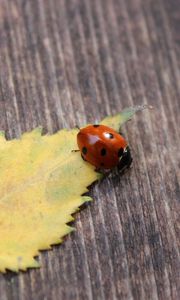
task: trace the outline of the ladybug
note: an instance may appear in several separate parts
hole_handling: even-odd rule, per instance
[[[77,135],[77,143],[83,159],[88,162],[95,166],[97,170],[102,169],[111,169],[117,166],[121,170],[125,168],[125,167],[129,167],[132,161],[130,150],[126,141],[123,136],[108,126],[95,124],[96,125],[89,125],[81,129]]]

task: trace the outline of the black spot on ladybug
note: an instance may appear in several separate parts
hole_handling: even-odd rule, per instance
[[[118,157],[121,157],[122,156],[124,151],[123,148],[120,148],[118,151]]]
[[[101,150],[101,156],[105,156],[106,154],[106,150],[107,149],[103,148]]]
[[[82,154],[81,155],[82,159],[85,161],[87,161]]]
[[[87,149],[88,148],[84,147],[82,149],[83,154],[86,155],[87,153]]]
[[[104,133],[105,137],[109,139],[113,139],[114,137],[115,136],[111,133],[108,132]]]
[[[102,166],[104,166],[104,163],[99,164]]]
[[[100,126],[101,125],[95,124],[92,126],[96,128]]]

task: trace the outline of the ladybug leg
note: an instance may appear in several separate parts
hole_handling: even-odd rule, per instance
[[[104,176],[109,174],[110,172],[111,171],[107,169],[103,169],[99,167],[100,168],[96,168],[95,171],[104,175]]]
[[[81,150],[77,149],[75,150],[71,150],[71,152],[79,152]]]

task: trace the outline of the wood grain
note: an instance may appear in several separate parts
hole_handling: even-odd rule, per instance
[[[16,274],[9,272],[5,275],[0,275],[0,300],[59,299],[67,300],[76,299],[138,299],[167,300],[180,298],[179,287],[179,235],[178,226],[180,191],[180,53],[180,5],[178,0],[67,0],[0,0],[0,129],[5,131],[8,139],[20,136],[22,132],[28,131],[41,124],[46,132],[52,133],[64,127],[69,128],[98,120],[109,114],[113,114],[128,106],[144,103],[152,104],[155,109],[138,114],[124,129],[124,133],[129,141],[133,155],[133,168],[121,177],[114,171],[110,177],[92,187],[90,193],[95,201],[85,207],[80,213],[76,214],[75,232],[66,238],[62,245],[53,247],[52,251],[42,252],[39,259],[42,265],[41,269]]]

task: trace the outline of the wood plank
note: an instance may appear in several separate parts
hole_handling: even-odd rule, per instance
[[[64,127],[70,128],[90,122],[98,121],[106,115],[115,113],[124,107],[144,103],[152,104],[155,109],[141,113],[125,126],[123,131],[129,142],[133,155],[133,168],[121,177],[114,171],[110,177],[91,187],[90,194],[96,201],[85,206],[83,210],[76,215],[75,227],[76,231],[66,238],[62,245],[53,247],[52,251],[43,251],[38,259],[42,265],[41,269],[22,272],[18,275],[11,272],[0,276],[0,300],[31,299],[79,299],[160,299],[164,300],[179,299],[179,250],[178,213],[180,194],[180,151],[180,61],[179,57],[180,49],[180,6],[178,0],[146,0],[68,0],[28,0],[0,0],[0,129],[5,131],[8,139],[20,136],[22,132],[28,131],[41,124],[46,132],[52,133]]]

